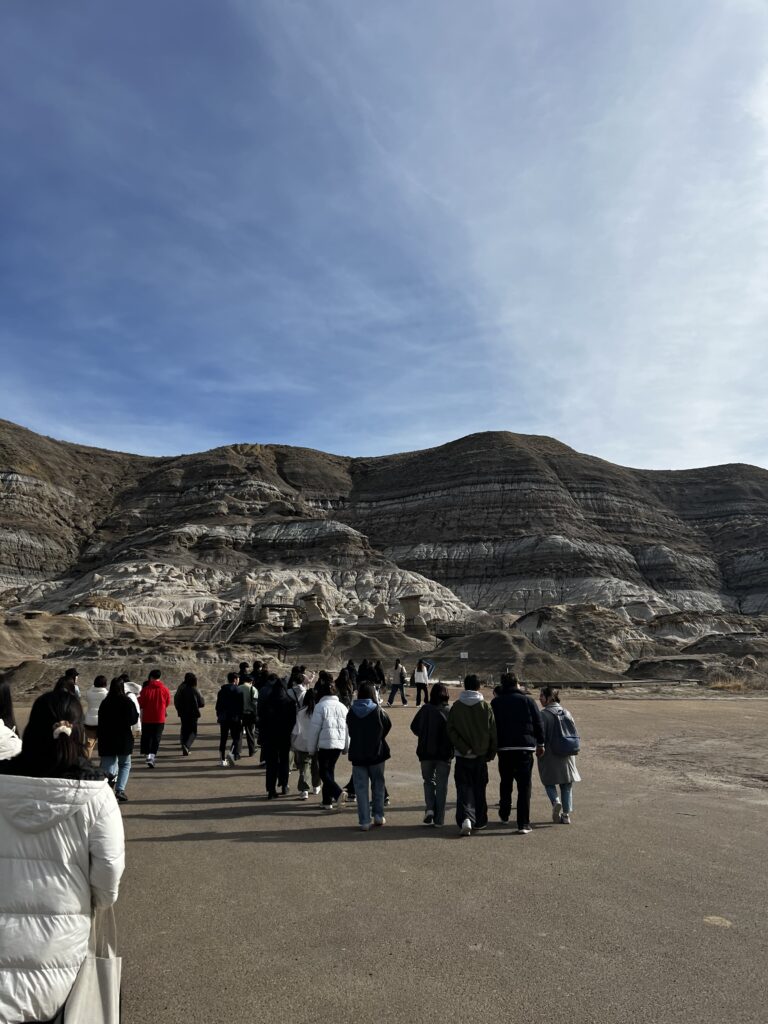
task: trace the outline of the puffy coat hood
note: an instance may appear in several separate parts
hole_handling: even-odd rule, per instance
[[[481,692],[469,690],[463,690],[458,698],[461,703],[471,706],[483,701],[483,696]]]
[[[361,719],[365,717],[377,709],[378,705],[371,699],[356,699],[351,706],[351,712]]]
[[[4,798],[0,806],[0,819],[6,818],[21,832],[41,832],[54,828],[61,822],[72,817],[101,789],[108,786],[106,779],[97,781],[23,777],[19,776],[10,777],[5,776],[3,780]]]

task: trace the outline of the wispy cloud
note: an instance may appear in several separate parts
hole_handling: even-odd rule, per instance
[[[108,9],[94,0],[50,10],[14,0],[3,6],[0,182],[5,232],[0,243],[3,306],[1,414],[44,432],[88,443],[154,453],[184,451],[235,441],[283,441],[357,455],[437,444],[473,430],[500,429],[551,434],[578,448],[627,464],[666,467],[739,460],[768,465],[768,437],[759,412],[766,362],[768,171],[768,10],[747,0],[554,3],[444,0],[377,5],[309,0],[188,0]]]

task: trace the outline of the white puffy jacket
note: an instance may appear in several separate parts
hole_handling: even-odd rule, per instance
[[[85,725],[96,728],[98,725],[98,715],[99,707],[109,692],[107,687],[98,687],[92,686],[86,691],[85,698],[85,702],[86,708],[84,722]]]
[[[0,1022],[46,1021],[56,1014],[65,1001],[88,949],[92,906],[108,906],[116,902],[119,883],[124,867],[124,834],[121,816],[113,792],[105,781],[77,780],[0,775]]]
[[[297,713],[296,722],[291,737],[291,749],[298,752],[309,753],[308,741],[311,724],[311,716],[308,709],[301,708]]]
[[[0,760],[6,760],[15,756],[20,752],[22,744],[20,738],[15,731],[6,726],[1,718],[0,720]]]
[[[348,710],[335,694],[320,699],[315,708],[307,732],[307,750],[312,753],[320,749],[337,749],[347,752],[349,744],[349,737],[346,721]]]

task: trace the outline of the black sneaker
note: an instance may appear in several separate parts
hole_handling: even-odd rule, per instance
[[[118,802],[127,802],[128,798],[124,791],[120,790],[115,790],[115,796]]]
[[[481,831],[488,828],[488,823],[486,822],[483,824],[476,824],[474,827],[474,831]]]
[[[183,756],[189,756],[190,752],[189,748],[185,745],[183,744],[182,743],[181,748]]]
[[[424,817],[423,821],[423,825],[430,826],[434,825],[434,816],[433,812],[427,812]]]

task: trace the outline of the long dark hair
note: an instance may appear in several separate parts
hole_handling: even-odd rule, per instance
[[[314,689],[308,688],[303,696],[302,705],[302,709],[307,711],[310,717],[311,716],[316,705],[317,698]]]
[[[442,683],[438,682],[433,684],[430,692],[429,703],[433,705],[445,705],[449,703],[449,693],[447,687]]]
[[[54,687],[54,692],[67,692],[76,697],[77,696],[76,689],[76,676],[66,674],[58,679]]]
[[[318,681],[316,685],[316,689],[318,698],[337,694],[336,687],[331,674],[325,670],[319,673]]]
[[[107,696],[105,699],[123,698],[126,696],[124,682],[122,677],[115,677],[111,682]]]
[[[12,694],[10,683],[4,677],[0,675],[0,718],[5,726],[12,730],[16,730],[16,721],[13,707]]]
[[[85,739],[82,706],[78,698],[62,687],[39,696],[31,708],[28,724],[23,732],[21,757],[27,770],[24,774],[28,774],[40,777],[63,777],[79,765],[85,754]],[[54,729],[58,723],[66,723],[71,726],[71,734],[61,733],[54,738]]]

